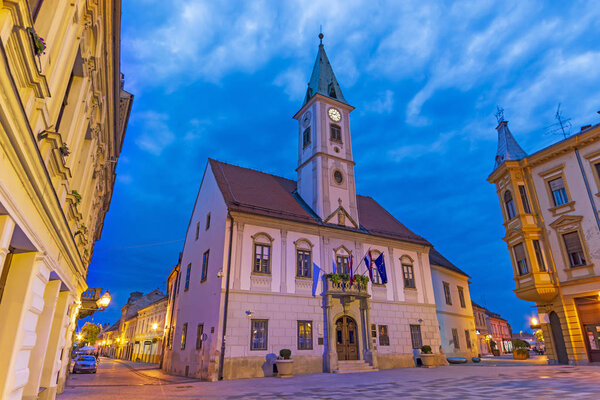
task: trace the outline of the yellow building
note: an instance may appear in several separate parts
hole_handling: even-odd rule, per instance
[[[162,341],[165,325],[165,318],[167,310],[167,296],[166,296],[143,308],[138,311],[136,327],[134,339],[133,356],[134,361],[150,363],[159,363],[162,352]]]
[[[487,180],[495,184],[504,219],[505,238],[513,264],[516,287],[515,292],[519,298],[536,303],[550,363],[577,364],[600,361],[600,219],[598,213],[600,201],[600,125],[582,127],[580,132],[528,156],[519,146],[502,117],[497,128],[499,141],[494,170]]]
[[[6,0],[0,2],[0,194],[0,347],[0,399],[54,398],[64,385],[70,354],[72,333],[76,323],[81,295],[87,288],[86,277],[94,243],[100,236],[105,214],[110,204],[115,177],[116,164],[122,145],[133,96],[124,91],[120,65],[120,2],[104,0],[89,1],[81,0],[62,1]]]

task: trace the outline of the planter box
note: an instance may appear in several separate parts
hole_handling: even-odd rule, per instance
[[[276,363],[277,367],[278,375],[281,378],[289,378],[293,377],[293,360],[277,360]]]
[[[525,352],[521,352],[513,351],[513,359],[518,360],[524,360],[530,358],[529,351]]]
[[[420,354],[420,356],[422,363],[423,367],[430,368],[435,368],[435,354]]]
[[[492,350],[493,357],[494,356],[500,356],[500,351],[498,350]]]

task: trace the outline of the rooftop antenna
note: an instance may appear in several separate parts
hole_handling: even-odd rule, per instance
[[[559,102],[555,115],[555,118],[558,122],[547,127],[547,133],[552,134],[562,134],[565,140],[570,133],[570,131],[572,126],[571,122],[571,118],[565,118],[560,109],[561,105]]]
[[[498,123],[499,124],[504,121],[504,109],[498,105],[497,106],[497,112],[493,115],[495,115]]]
[[[320,40],[320,45],[322,45],[322,40],[324,36],[322,32],[322,25],[320,25],[320,34],[318,36]]]

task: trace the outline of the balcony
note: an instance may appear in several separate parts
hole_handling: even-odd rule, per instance
[[[553,299],[558,294],[558,290],[552,280],[551,272],[534,272],[521,276],[515,277],[516,288],[515,291],[516,295],[521,299],[534,302],[547,302]]]
[[[367,290],[368,280],[364,280],[361,276],[356,278],[362,282],[355,281],[351,284],[347,274],[329,274],[325,276],[326,289],[324,294],[339,298],[349,296],[367,298],[369,295]]]

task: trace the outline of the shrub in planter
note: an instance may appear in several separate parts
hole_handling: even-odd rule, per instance
[[[82,198],[82,197],[78,192],[77,190],[72,190],[71,193],[75,198],[75,204],[77,205],[81,202]]]
[[[421,348],[421,353],[420,357],[422,362],[423,367],[430,368],[434,368],[435,355],[432,352],[432,348],[428,345],[423,345]]]
[[[280,356],[276,362],[278,372],[278,376],[282,378],[291,378],[293,375],[293,360],[289,358],[291,357],[291,349],[280,349]]]
[[[291,356],[291,350],[289,349],[281,349],[280,352],[280,357],[285,360],[289,360]]]
[[[32,27],[27,29],[31,37],[34,48],[34,52],[36,56],[39,56],[45,53],[46,45],[44,39],[39,36]]]
[[[524,360],[529,358],[529,350],[525,348],[518,348],[513,350],[513,359],[518,360]]]

